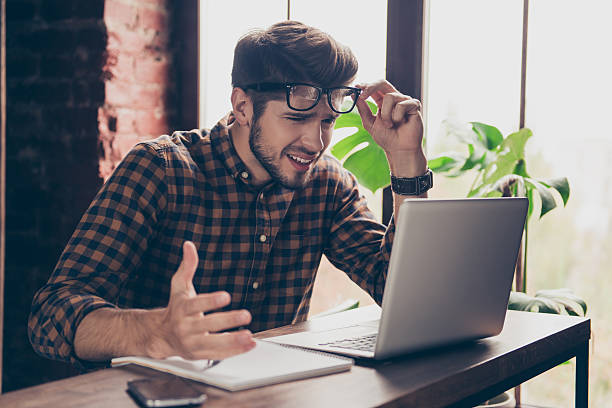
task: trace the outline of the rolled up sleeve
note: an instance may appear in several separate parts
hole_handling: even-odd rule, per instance
[[[395,229],[394,219],[392,218],[388,228],[379,223],[367,206],[365,198],[359,194],[357,182],[352,174],[344,172],[337,208],[330,232],[328,243],[325,254],[332,264],[346,273],[356,283],[370,294],[377,303],[381,304]]]
[[[79,366],[83,365],[74,352],[74,339],[77,327],[83,318],[93,310],[108,307],[114,308],[117,297],[130,272],[137,268],[158,220],[166,206],[165,162],[163,154],[147,144],[139,144],[130,151],[101,189],[83,216],[62,254],[49,280],[34,296],[28,326],[29,339],[35,351],[45,357],[69,362]]]

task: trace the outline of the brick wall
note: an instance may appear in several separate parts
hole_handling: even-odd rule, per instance
[[[173,58],[170,46],[170,11],[165,1],[145,0],[106,0],[104,16],[108,34],[108,57],[105,68],[106,79],[105,86],[106,98],[104,106],[99,110],[100,133],[103,151],[103,158],[100,164],[100,175],[105,178],[110,174],[117,163],[133,145],[139,141],[156,137],[171,130],[170,124],[176,113],[176,106],[169,101],[175,100],[174,84],[170,70]]]
[[[165,0],[7,0],[7,94],[6,271],[2,391],[8,391],[74,374],[74,370],[67,365],[44,359],[34,354],[27,339],[26,324],[33,293],[46,281],[77,222],[99,188],[116,164],[136,141],[168,132],[175,114],[172,77],[170,68],[172,61],[168,30],[171,14]]]

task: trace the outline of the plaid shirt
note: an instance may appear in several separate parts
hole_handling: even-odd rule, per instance
[[[80,364],[73,347],[76,328],[84,316],[93,310],[104,307],[143,308],[163,307],[167,305],[171,278],[181,262],[183,241],[190,240],[196,244],[200,261],[193,282],[198,294],[226,289],[231,295],[231,304],[226,309],[247,308],[254,318],[248,328],[254,332],[304,320],[307,316],[314,280],[322,254],[377,300],[381,301],[394,231],[393,222],[388,229],[376,221],[358,190],[355,178],[330,156],[324,155],[314,167],[311,181],[301,190],[289,190],[275,183],[258,188],[251,184],[248,170],[235,151],[227,127],[230,116],[222,120],[210,131],[178,132],[136,145],[127,155],[101,189],[80,221],[49,280],[35,295],[29,321],[29,336],[35,351],[44,356]]]

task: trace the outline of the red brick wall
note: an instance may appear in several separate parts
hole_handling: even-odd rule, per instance
[[[6,273],[2,388],[4,392],[67,376],[77,372],[65,364],[50,361],[35,355],[27,339],[26,324],[33,294],[48,278],[80,217],[103,182],[120,159],[136,141],[169,132],[176,111],[171,65],[173,61],[169,38],[171,15],[168,6],[176,3],[163,0],[7,0],[7,94]]]
[[[100,175],[104,178],[108,177],[118,162],[134,144],[141,140],[149,139],[171,131],[169,124],[177,109],[170,101],[175,93],[170,68],[173,60],[169,31],[170,11],[165,1],[145,0],[106,0],[104,19],[108,34],[108,57],[105,68],[106,79],[105,84],[106,101],[99,111],[99,126],[103,155],[100,165]]]

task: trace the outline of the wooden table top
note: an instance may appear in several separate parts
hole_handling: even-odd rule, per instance
[[[590,337],[590,319],[546,314],[508,311],[503,331],[500,335],[453,347],[409,355],[389,361],[355,366],[347,372],[275,385],[233,393],[195,382],[209,397],[202,407],[332,407],[349,406],[354,407],[391,406],[441,407],[461,400],[498,382],[539,365],[587,342]],[[78,407],[138,407],[125,391],[127,381],[140,378],[168,375],[141,367],[127,366],[105,369],[0,395],[0,407],[41,407],[45,406]],[[302,331],[336,327],[341,322],[371,320],[380,314],[380,309],[374,305],[327,317],[259,333],[256,337],[263,338]]]

